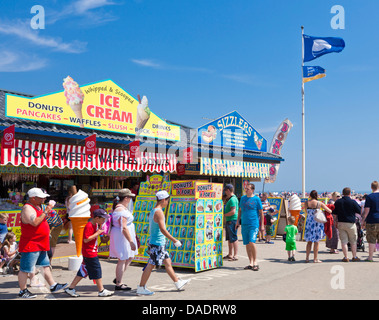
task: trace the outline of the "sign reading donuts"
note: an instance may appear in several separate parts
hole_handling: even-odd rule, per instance
[[[216,183],[200,182],[196,182],[195,190],[195,194],[196,198],[220,198],[222,197],[222,193],[223,185],[221,184]]]

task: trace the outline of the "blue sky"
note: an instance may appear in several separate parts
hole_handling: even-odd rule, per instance
[[[305,34],[324,37],[342,37],[346,43],[345,51],[326,55],[307,64],[326,68],[327,77],[305,84],[306,133],[306,190],[333,191],[348,186],[355,190],[369,191],[370,182],[378,179],[379,148],[376,136],[379,118],[377,80],[378,65],[377,56],[379,42],[375,40],[378,29],[379,2],[375,0],[354,1],[282,0],[193,0],[189,1],[160,0],[108,0],[34,1],[1,1],[0,20],[0,88],[39,95],[62,90],[62,79],[69,75],[82,85],[110,78],[135,97],[139,94],[148,96],[151,109],[160,116],[195,128],[236,109],[270,143],[276,129],[282,120],[289,118],[294,125],[282,149],[282,155],[286,160],[281,166],[275,183],[265,186],[266,190],[301,190],[301,27],[305,26]],[[30,11],[34,4],[43,6],[45,13],[45,30],[31,29],[30,22],[34,15]],[[335,5],[342,5],[345,10],[345,29],[332,29],[330,22],[334,15],[330,9]],[[263,184],[257,183],[257,191]]]

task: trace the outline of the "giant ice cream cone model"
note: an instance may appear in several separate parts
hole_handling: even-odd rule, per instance
[[[294,216],[296,220],[295,223],[295,225],[297,225],[301,208],[301,201],[299,197],[295,194],[294,194],[290,197],[289,202],[289,210],[292,216]]]
[[[82,111],[82,107],[84,96],[84,95],[79,86],[69,75],[68,77],[64,79],[63,86],[65,90],[64,93],[66,98],[66,102],[71,108],[75,114],[76,118],[80,119],[80,128],[84,128],[83,122]]]
[[[148,100],[146,96],[143,96],[142,100],[141,101],[138,95],[139,100],[139,104],[137,107],[137,111],[136,130],[136,135],[138,135],[141,133],[141,129],[143,129],[150,117],[151,112],[148,106]]]
[[[76,251],[78,258],[81,254],[84,228],[88,221],[90,217],[90,199],[88,198],[88,194],[81,190],[79,190],[76,194],[71,197],[69,201],[69,218],[72,224],[74,234],[76,247]]]

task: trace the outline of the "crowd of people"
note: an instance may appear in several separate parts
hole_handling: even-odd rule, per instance
[[[91,216],[84,229],[82,254],[84,260],[71,284],[58,283],[54,280],[51,270],[51,260],[63,222],[54,212],[52,203],[44,204],[49,195],[41,188],[32,188],[28,193],[28,200],[21,210],[21,233],[19,243],[16,242],[16,235],[6,229],[7,214],[0,214],[0,243],[1,247],[0,268],[11,266],[16,261],[15,257],[20,253],[19,261],[18,280],[20,289],[19,298],[32,298],[37,297],[27,289],[27,280],[35,281],[36,266],[43,267],[43,275],[52,293],[63,290],[72,297],[79,297],[75,288],[80,281],[88,276],[97,285],[99,297],[112,296],[114,292],[103,288],[101,267],[97,250],[97,239],[101,234],[110,238],[110,256],[118,259],[114,277],[115,290],[132,290],[129,286],[122,282],[123,275],[137,253],[139,245],[133,222],[132,203],[135,193],[128,189],[122,189],[114,201],[112,214],[108,215],[100,206],[93,206]],[[338,253],[338,242],[340,241],[343,254],[342,262],[349,262],[348,249],[350,247],[352,255],[351,261],[360,261],[356,254],[360,227],[366,230],[370,256],[365,261],[372,262],[379,236],[379,183],[375,180],[371,185],[372,193],[358,198],[352,197],[351,189],[347,187],[342,190],[342,196],[337,192],[332,193],[328,204],[321,202],[316,190],[311,191],[307,200],[303,205],[303,209],[306,214],[304,237],[306,248],[305,262],[309,263],[313,245],[313,262],[318,263],[323,262],[318,259],[319,241],[327,237],[326,246],[330,249],[330,253]],[[271,238],[273,234],[272,227],[276,220],[273,216],[278,213],[269,203],[267,193],[255,195],[255,185],[249,182],[245,188],[245,195],[239,200],[234,193],[234,186],[228,183],[224,188],[225,239],[228,243],[228,252],[223,258],[232,261],[238,260],[239,243],[238,238],[239,227],[249,262],[244,269],[258,271],[260,267],[257,262],[257,241],[264,241],[268,244],[274,244]],[[176,289],[181,290],[190,281],[179,279],[172,268],[170,256],[165,247],[166,239],[170,240],[177,248],[183,244],[166,230],[164,209],[169,203],[169,195],[165,190],[156,193],[156,204],[149,216],[149,250],[150,258],[145,266],[136,293],[140,295],[151,295],[155,293],[145,287],[153,269],[164,264],[166,272],[172,280]],[[288,254],[288,261],[295,261],[297,228],[294,217],[290,216],[282,238],[286,242],[285,249]],[[104,226],[107,219],[111,219],[110,223],[111,227],[109,234],[104,234]]]

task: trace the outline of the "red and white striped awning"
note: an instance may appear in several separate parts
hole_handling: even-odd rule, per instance
[[[142,153],[140,157],[134,159],[130,157],[130,151],[115,149],[97,148],[97,154],[85,154],[85,147],[83,146],[57,144],[51,143],[20,140],[15,140],[15,148],[11,149],[7,149],[1,148],[1,156],[0,165],[11,164],[15,166],[24,165],[28,167],[33,166],[40,168],[45,166],[49,168],[57,167],[61,169],[65,168],[74,169],[84,169],[82,168],[101,170],[112,170],[153,172],[172,172],[176,170],[176,154],[159,154],[146,152]]]

